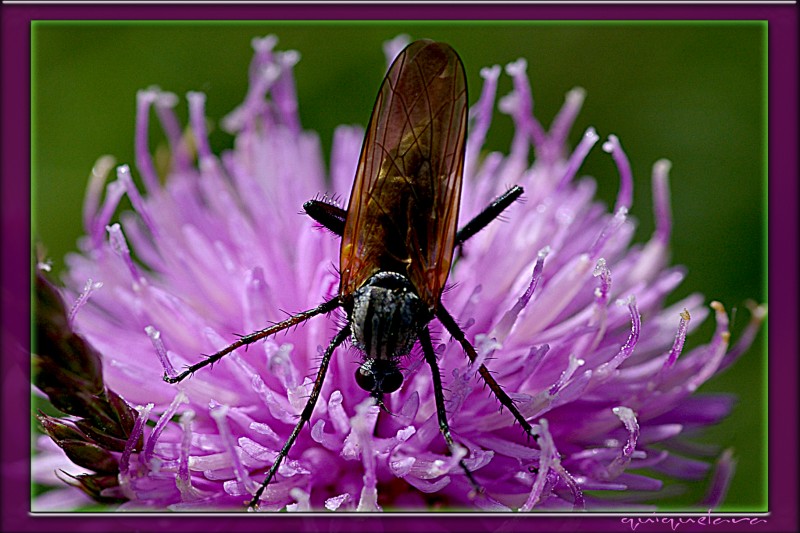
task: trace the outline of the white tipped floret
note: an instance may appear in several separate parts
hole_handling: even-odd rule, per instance
[[[501,66],[496,64],[490,67],[485,67],[481,68],[480,73],[481,78],[485,80],[494,79],[498,79],[500,75],[501,71]]]
[[[619,140],[617,136],[613,134],[610,134],[607,141],[603,143],[602,148],[605,152],[609,153],[613,153],[614,150],[619,147]]]
[[[654,163],[654,173],[665,174],[669,172],[672,166],[672,162],[668,159],[663,158],[658,160]]]
[[[125,238],[123,234],[119,223],[115,223],[105,227],[109,235],[109,242],[114,253],[121,257],[125,257],[129,255],[129,249]]]
[[[301,59],[301,55],[299,51],[295,50],[288,50],[283,52],[276,54],[278,61],[282,66],[286,68],[290,68],[296,65]]]
[[[586,94],[586,90],[581,87],[575,87],[568,92],[565,98],[568,105],[572,106],[579,105],[585,100]]]
[[[520,75],[524,74],[527,69],[527,62],[524,58],[520,58],[515,61],[507,64],[505,68],[506,73],[511,76]]]
[[[148,88],[137,91],[137,98],[140,104],[151,104],[156,101],[158,94],[158,89],[153,87]]]
[[[597,261],[595,268],[593,272],[593,276],[596,277],[600,276],[603,272],[607,270],[606,261],[605,259],[601,257]]]
[[[118,180],[124,181],[130,178],[130,169],[129,165],[125,164],[120,164],[122,165],[117,166],[116,172]]]
[[[88,278],[81,293],[71,307],[68,316],[68,323],[73,324],[75,317],[80,309],[84,306],[89,299],[92,293],[103,286],[103,282],[95,282],[90,278]]]
[[[257,53],[262,52],[267,52],[272,50],[278,42],[278,38],[275,34],[270,34],[263,37],[256,37],[251,40],[251,45]]]
[[[386,60],[386,66],[388,68],[401,51],[412,41],[408,34],[402,33],[390,40],[385,41],[383,44],[383,50]]]
[[[175,93],[167,91],[159,91],[155,100],[155,104],[160,107],[168,108],[172,108],[176,106],[179,100],[177,95]]]

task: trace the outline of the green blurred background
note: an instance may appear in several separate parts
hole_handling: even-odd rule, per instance
[[[479,68],[526,57],[538,119],[548,127],[569,89],[581,85],[588,95],[571,137],[573,146],[587,126],[594,126],[603,140],[611,133],[618,135],[630,159],[636,182],[632,215],[640,221],[636,240],[645,241],[654,229],[650,178],[653,162],[662,157],[672,160],[671,183],[674,224],[673,261],[689,267],[689,275],[670,302],[697,290],[723,303],[733,315],[733,341],[750,316],[741,307],[748,298],[763,302],[766,297],[766,158],[766,23],[672,22],[649,23],[541,22],[511,23],[463,22],[380,22],[92,23],[35,21],[32,30],[32,137],[34,241],[44,244],[57,272],[63,270],[63,256],[74,249],[81,232],[81,206],[88,175],[99,155],[110,154],[133,167],[135,91],[155,84],[182,97],[178,115],[186,121],[185,92],[195,89],[207,93],[207,115],[216,122],[237,105],[245,95],[252,37],[274,33],[280,38],[278,49],[297,49],[303,56],[295,71],[303,128],[316,130],[328,155],[334,128],[342,123],[366,124],[385,65],[381,44],[401,33],[445,41],[456,47],[467,68],[473,104],[481,87]],[[702,388],[701,392],[734,391],[740,398],[732,417],[707,432],[703,440],[734,448],[739,465],[724,510],[766,511],[766,331],[754,347],[737,365]],[[619,187],[617,168],[597,144],[580,173],[597,177],[600,197],[612,206]],[[512,133],[510,117],[496,114],[487,147],[507,151]],[[665,500],[665,508],[678,510],[701,499],[706,484],[693,483],[683,493]],[[217,127],[210,135],[215,153],[232,146],[232,138]],[[690,339],[687,348],[708,341],[714,329],[711,319]],[[150,147],[155,148],[164,136],[153,126]],[[503,75],[498,94],[507,94],[511,81]]]

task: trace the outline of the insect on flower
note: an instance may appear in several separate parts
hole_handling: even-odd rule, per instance
[[[230,352],[340,307],[346,311],[347,320],[324,351],[312,390],[298,421],[248,506],[255,510],[266,487],[272,481],[304,425],[311,419],[334,350],[349,338],[363,355],[363,362],[355,373],[356,382],[382,406],[382,397],[399,389],[404,381],[398,365],[418,340],[431,371],[439,426],[451,454],[457,447],[450,433],[440,375],[428,325],[436,317],[474,363],[478,353],[440,301],[456,248],[496,218],[524,192],[520,186],[513,186],[458,231],[457,224],[464,163],[468,104],[464,67],[457,53],[448,45],[422,39],[407,46],[393,62],[381,86],[366,133],[347,210],[317,199],[304,203],[305,212],[323,226],[341,237],[339,295],[312,309],[294,315],[283,321],[243,337],[176,376],[165,375],[163,380],[175,384],[201,368],[214,363]],[[477,370],[503,407],[507,407],[529,436],[533,429],[483,365]],[[481,490],[462,458],[460,464],[475,489]]]

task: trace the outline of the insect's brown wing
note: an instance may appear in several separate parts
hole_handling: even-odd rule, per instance
[[[406,275],[431,310],[437,306],[451,266],[461,192],[467,117],[467,92],[463,63],[450,45],[429,41],[416,41],[403,50],[390,68],[382,84],[368,127],[348,207],[340,254],[340,294],[345,297],[361,286],[377,271],[393,271]]]

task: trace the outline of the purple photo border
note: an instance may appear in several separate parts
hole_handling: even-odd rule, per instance
[[[2,5],[2,197],[2,407],[2,474],[0,481],[0,531],[386,531],[512,531],[518,530],[630,531],[797,531],[797,412],[798,234],[797,227],[798,173],[797,159],[798,115],[797,5],[793,4],[711,5],[534,5],[384,5],[357,3],[346,5],[332,4],[318,5],[178,5]],[[30,450],[28,439],[32,417],[28,411],[30,388],[29,360],[31,251],[30,246],[30,21],[51,19],[112,20],[283,20],[308,18],[362,20],[491,20],[767,20],[769,37],[769,278],[780,281],[780,290],[770,290],[770,351],[774,358],[769,367],[769,504],[770,514],[758,523],[714,524],[698,521],[694,524],[672,522],[631,524],[616,516],[584,516],[548,517],[532,515],[421,516],[273,517],[247,515],[181,516],[71,515],[29,516]]]

